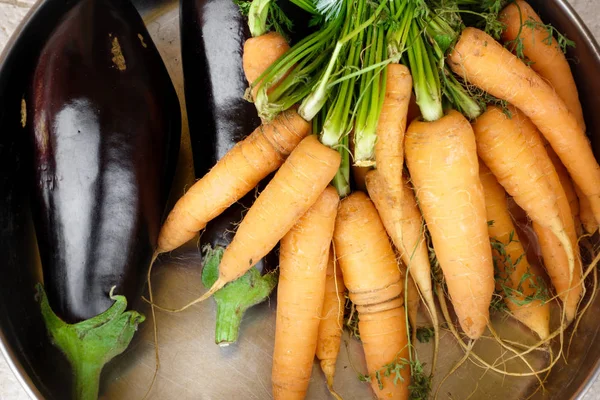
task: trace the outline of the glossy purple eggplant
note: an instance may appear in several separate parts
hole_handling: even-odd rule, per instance
[[[48,38],[38,59],[24,104],[23,120],[32,140],[34,151],[34,220],[42,264],[47,302],[42,292],[42,312],[53,341],[64,351],[74,370],[77,398],[93,398],[98,389],[78,381],[92,378],[79,376],[99,374],[104,363],[126,348],[143,317],[133,311],[125,312],[127,302],[139,299],[160,227],[178,156],[181,129],[179,101],[166,69],[136,9],[126,0],[81,0],[62,18]],[[74,360],[77,356],[68,352],[73,340],[87,350],[104,354],[99,360]],[[95,330],[100,343],[89,343],[70,336],[67,328]],[[126,332],[116,348],[109,340],[113,330]],[[97,371],[88,371],[80,365],[97,362]]]

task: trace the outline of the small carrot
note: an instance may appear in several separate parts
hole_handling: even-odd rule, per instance
[[[363,192],[355,192],[341,202],[334,232],[334,244],[337,256],[350,297],[359,315],[359,329],[372,387],[378,399],[409,399],[408,387],[410,380],[410,367],[405,364],[401,370],[402,379],[395,379],[394,375],[385,374],[386,368],[395,364],[401,364],[409,359],[409,351],[402,291],[403,284],[395,255],[375,206]]]
[[[572,278],[569,276],[568,261],[564,247],[551,231],[534,222],[533,227],[537,235],[546,268],[553,284],[560,298],[564,301],[567,320],[569,322],[575,317],[579,301],[583,291],[582,280],[583,269],[579,253],[575,251],[575,267]],[[518,125],[529,147],[532,151],[545,176],[548,180],[556,197],[560,213],[560,217],[573,248],[578,249],[578,239],[573,216],[566,192],[549,154],[544,147],[544,143],[537,129],[530,120],[519,111],[513,108],[511,112],[515,121]],[[562,166],[558,160],[558,165]]]
[[[240,224],[233,239],[224,252],[219,268],[219,277],[208,291],[199,298],[176,310],[166,310],[174,312],[182,311],[208,298],[226,284],[240,277],[262,259],[307,211],[313,205],[335,175],[341,162],[340,153],[320,143],[316,137],[312,135],[304,139],[294,150],[266,187],[260,194]]]
[[[514,42],[519,41],[524,56],[531,61],[531,68],[539,74],[542,78],[546,79],[565,103],[570,112],[574,115],[581,127],[585,132],[585,123],[578,92],[572,73],[565,55],[558,43],[553,37],[551,32],[546,29],[541,19],[529,4],[522,0],[518,0],[505,7],[499,15],[499,20],[506,26],[501,38],[505,42]]]
[[[549,304],[538,296],[543,293],[543,281],[532,271],[508,210],[506,192],[486,165],[480,159],[479,168],[479,174],[484,189],[489,235],[494,243],[494,262],[497,275],[496,288],[503,295],[505,303],[515,318],[537,333],[540,338],[545,340],[549,335],[549,321],[550,315]],[[503,251],[498,250],[498,244]]]
[[[479,169],[475,140],[470,124],[459,112],[453,111],[435,122],[414,121],[409,127],[405,138],[406,160],[418,201],[431,236],[436,254],[447,284],[450,296],[462,328],[470,338],[477,339],[483,332],[489,320],[489,308],[494,290],[494,272],[488,236],[484,195],[478,173]]]
[[[573,244],[562,216],[564,212],[559,203],[559,197],[538,160],[537,153],[529,146],[523,126],[518,120],[522,114],[518,114],[516,109],[511,109],[514,118],[510,118],[498,107],[490,106],[485,113],[481,115],[473,125],[477,144],[478,154],[496,177],[500,183],[520,207],[525,210],[533,222],[539,226],[550,231],[562,246],[562,252],[566,255],[567,261],[566,265],[551,262],[546,265],[549,270],[567,268],[560,273],[568,277],[567,288],[574,281],[576,260]],[[566,203],[568,216],[571,223],[570,212]],[[566,202],[566,197],[563,190],[562,199]],[[564,295],[569,296],[568,290]]]
[[[407,67],[400,64],[389,64],[387,68],[385,95],[377,127],[377,141],[375,147],[375,153],[376,167],[387,187],[387,194],[394,203],[400,204],[403,191],[402,173],[404,164],[404,135],[407,123],[407,113],[412,91],[412,78]],[[393,210],[400,210],[394,218],[399,224],[401,215],[401,208],[396,206]]]
[[[415,283],[412,277],[409,275],[403,279],[408,279],[408,282],[406,282],[407,295],[406,296],[406,307],[407,313],[411,328],[411,340],[413,344],[416,343],[417,323],[419,307],[420,307],[420,297],[419,292]],[[432,371],[436,370],[432,366]],[[407,267],[403,266],[401,267],[405,269]],[[403,273],[406,275],[406,272]]]
[[[281,240],[277,305],[277,313],[272,373],[272,387],[274,399],[304,399],[309,384],[319,331],[320,319],[323,305],[330,249],[339,200],[336,189],[330,186],[324,191],[313,205]]]
[[[321,320],[319,326],[319,331],[317,344],[316,355],[320,362],[320,366],[326,378],[328,388],[334,397],[341,399],[335,392],[333,386],[337,357],[339,352],[343,327],[344,307],[344,296],[345,288],[341,268],[335,262],[333,251],[330,251],[326,277],[325,290]]]
[[[435,333],[435,345],[434,356],[437,352],[439,339],[439,329],[431,281],[431,271],[424,233],[424,223],[416,202],[412,188],[408,184],[405,178],[402,179],[402,188],[403,193],[400,197],[400,207],[387,195],[387,187],[378,169],[369,172],[366,177],[366,184],[369,195],[376,207],[387,232],[400,254],[404,264],[409,271],[412,278],[419,288],[433,322]],[[395,227],[393,218],[397,218],[400,213],[399,229]],[[432,370],[435,370],[437,356],[433,359]],[[400,208],[400,212],[396,212],[394,208]],[[402,235],[397,234],[401,228]]]
[[[243,68],[247,81],[253,86],[252,91],[252,98],[255,99],[259,87],[257,79],[280,57],[288,51],[290,47],[285,38],[274,30],[259,36],[250,38],[244,43],[243,58]]]
[[[245,195],[269,174],[279,168],[286,158],[304,137],[310,134],[311,125],[305,121],[292,109],[279,115],[274,121],[262,125],[245,139],[237,144],[202,178],[196,182],[176,204],[168,216],[159,234],[157,253],[169,252],[190,240],[212,220]]]
[[[559,180],[567,198],[574,221],[578,221],[580,213],[580,206],[575,187],[566,169],[550,145],[546,141],[545,145],[546,151],[550,159],[559,178]],[[591,213],[591,218],[595,221]]]
[[[589,141],[574,115],[570,113],[564,102],[549,84],[485,32],[471,27],[464,29],[447,61],[454,72],[461,76],[468,82],[475,85],[499,99],[505,100],[517,107],[527,115],[549,142],[560,158],[575,182],[589,199],[596,221],[600,221],[600,167],[594,156]]]

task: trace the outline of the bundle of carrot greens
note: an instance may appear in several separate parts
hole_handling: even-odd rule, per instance
[[[493,296],[503,299],[506,311],[540,337],[539,348],[558,336],[562,348],[547,368],[522,375],[536,376],[550,369],[561,356],[565,329],[576,318],[584,290],[584,270],[578,242],[583,230],[594,234],[600,220],[600,169],[589,145],[576,87],[563,51],[568,40],[543,23],[524,0],[507,3],[500,0],[289,0],[312,18],[307,34],[290,47],[281,32],[293,27],[274,0],[256,0],[239,6],[247,14],[252,37],[245,44],[243,65],[249,85],[245,98],[254,103],[263,124],[231,150],[179,200],[162,229],[158,253],[178,247],[270,174],[276,172],[238,226],[235,236],[223,254],[211,290],[176,312],[202,301],[241,276],[280,242],[281,247],[273,374],[274,398],[304,397],[308,387],[314,356],[318,357],[334,398],[333,379],[343,326],[345,291],[356,312],[368,373],[363,375],[379,398],[426,398],[431,387],[410,337],[417,332],[417,310],[422,299],[434,331],[431,373],[435,371],[440,328],[434,295],[439,297],[442,314],[467,357],[498,373],[516,375],[480,358],[458,333],[445,304],[448,296],[461,329],[469,340],[477,340],[488,328],[505,349],[530,367],[524,356],[530,352],[497,336],[489,320]],[[528,260],[518,235],[539,243],[546,272],[531,266],[538,260]],[[550,327],[550,295],[543,276],[548,276],[561,307],[560,326]],[[533,224],[533,230],[521,230],[508,205],[509,196]],[[357,190],[359,175],[351,175],[351,166],[363,168],[366,193]],[[443,279],[432,279],[431,259],[441,268]],[[421,114],[408,116],[413,100]]]

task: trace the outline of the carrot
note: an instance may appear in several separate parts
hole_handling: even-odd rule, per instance
[[[382,223],[373,204],[363,192],[356,192],[341,201],[333,237],[337,258],[343,273],[345,283],[349,291],[350,300],[355,304],[359,317],[359,329],[372,387],[378,399],[407,399],[410,379],[410,368],[406,364],[401,371],[402,379],[394,381],[394,374],[388,376],[384,373],[387,367],[393,364],[400,364],[409,358],[409,351],[402,291],[401,273],[398,267],[395,255]]]
[[[547,142],[545,144],[546,151],[552,163],[557,174],[562,187],[564,189],[574,221],[578,221],[580,213],[580,206],[575,187],[566,169],[558,156]],[[592,221],[594,219],[593,214],[591,214]]]
[[[321,313],[323,305],[329,256],[339,199],[336,189],[330,186],[320,196],[314,204],[283,238],[280,245],[280,271],[278,289],[277,313],[272,373],[272,387],[274,399],[305,399],[317,346]]]
[[[433,322],[435,333],[435,350],[433,354],[437,354],[439,336],[437,316],[431,282],[431,271],[426,243],[424,235],[424,224],[413,193],[406,180],[402,179],[402,188],[403,193],[400,197],[400,208],[387,194],[387,187],[378,169],[369,172],[366,177],[366,184],[368,192],[393,243],[400,253],[403,263],[410,272],[410,275],[418,286]],[[401,218],[398,222],[399,228],[397,229],[393,218]],[[435,370],[436,356],[432,364],[432,370]],[[401,229],[402,235],[398,234]]]
[[[557,240],[553,242],[562,246],[561,251],[552,250],[554,255],[566,254],[566,265],[555,259],[546,259],[546,267],[551,274],[567,277],[567,289],[574,281],[576,260],[571,229],[574,231],[571,215],[564,191],[560,195],[560,183],[546,153],[544,162],[539,160],[541,151],[537,151],[531,148],[528,139],[537,132],[532,124],[529,128],[525,125],[524,116],[513,108],[509,110],[514,117],[510,118],[499,108],[492,105],[473,125],[477,143],[478,152],[481,158],[520,207],[525,210],[536,226],[550,231]],[[542,234],[546,241],[540,248],[550,250],[549,234],[545,234],[542,229],[537,228],[538,237]],[[570,295],[569,291],[563,292],[558,288],[559,294],[565,295],[564,300]],[[553,173],[550,179],[544,165],[549,165],[548,170]],[[569,227],[564,225],[570,221]],[[543,145],[539,144],[543,152]]]
[[[555,89],[558,95],[565,103],[569,111],[574,115],[581,127],[585,132],[585,123],[577,88],[572,73],[565,55],[557,42],[544,26],[541,19],[527,2],[522,0],[518,0],[504,8],[498,18],[506,26],[502,36],[503,42],[520,41],[523,55],[532,62],[531,67]]]
[[[455,73],[461,75],[464,79],[496,97],[508,101],[528,116],[550,143],[569,172],[574,181],[589,199],[596,221],[600,221],[600,167],[593,155],[589,141],[574,115],[569,112],[567,107],[552,87],[530,68],[487,34],[475,28],[465,28],[448,59],[449,64]]]
[[[316,352],[317,357],[320,361],[320,366],[326,378],[328,387],[332,395],[339,397],[333,390],[333,383],[336,367],[337,356],[339,352],[343,327],[344,307],[344,295],[345,287],[341,270],[335,263],[333,251],[330,252],[327,270],[322,315],[319,328]]]
[[[403,191],[402,173],[404,162],[404,151],[403,146],[407,120],[407,113],[412,91],[412,78],[407,67],[400,64],[389,64],[387,68],[385,95],[377,127],[377,141],[375,147],[375,153],[376,167],[387,187],[387,194],[396,204],[400,204]],[[401,215],[401,207],[394,208],[400,211],[395,217],[399,223]]]
[[[252,98],[256,100],[256,95],[259,87],[257,79],[280,57],[288,51],[290,47],[285,38],[275,31],[272,31],[256,37],[249,38],[244,44],[243,55],[243,69],[247,80],[252,86]]]
[[[203,178],[196,182],[176,204],[168,216],[160,231],[157,253],[168,252],[180,246],[193,238],[197,232],[204,228],[208,222],[216,217],[254,188],[266,176],[279,168],[286,158],[304,137],[310,133],[311,125],[305,121],[292,109],[281,114],[271,123],[263,124],[245,139],[234,146]]]
[[[413,344],[416,343],[417,323],[418,313],[420,305],[420,297],[419,292],[413,279],[410,275],[404,278],[409,280],[406,283],[407,294],[406,297],[406,306],[408,317],[410,323],[411,329],[411,340]],[[405,265],[401,267],[406,268]],[[432,367],[432,371],[435,369]],[[403,273],[406,275],[406,272]]]
[[[335,175],[341,162],[340,153],[320,143],[316,137],[312,135],[304,139],[294,150],[266,187],[260,194],[238,227],[235,236],[224,252],[219,268],[219,277],[205,294],[181,308],[167,311],[180,312],[208,298],[227,283],[239,278],[263,258],[309,209],[313,205]]]
[[[594,216],[589,199],[583,193],[579,187],[575,184],[575,190],[579,199],[580,211],[580,219],[586,232],[590,234],[594,234],[598,230],[599,226],[597,221]]]
[[[407,164],[421,209],[432,239],[437,258],[442,269],[455,310],[462,328],[470,338],[476,339],[481,335],[489,320],[489,308],[494,289],[494,273],[488,235],[484,196],[478,173],[479,169],[475,141],[470,124],[459,112],[453,111],[435,122],[414,121],[408,128],[405,145]]]
[[[508,210],[506,192],[486,165],[480,159],[479,170],[481,182],[484,188],[489,236],[494,242],[494,262],[497,274],[496,289],[504,295],[504,301],[515,318],[537,333],[540,338],[545,340],[549,335],[549,304],[539,297],[544,288],[540,277],[535,275],[530,266]],[[501,253],[497,246],[503,248]]]
[[[578,252],[575,252],[575,268],[573,272],[572,281],[569,275],[568,260],[565,250],[552,232],[534,222],[533,227],[537,235],[547,271],[556,290],[565,305],[567,321],[570,322],[575,316],[583,288],[581,284],[582,280],[583,268]],[[562,183],[552,160],[537,129],[529,119],[516,109],[512,109],[513,117],[517,123],[544,174],[548,180],[556,197],[561,219],[573,248],[578,249],[578,237],[570,204],[566,192],[565,187]],[[558,165],[562,167],[560,160],[556,160]],[[567,178],[567,183],[571,183]]]

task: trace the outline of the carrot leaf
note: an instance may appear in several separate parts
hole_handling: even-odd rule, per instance
[[[527,27],[531,29],[538,29],[546,31],[547,36],[542,42],[550,46],[556,42],[563,53],[565,53],[569,47],[576,48],[576,43],[569,39],[550,24],[545,24],[530,18],[523,24]]]
[[[434,328],[432,327],[418,327],[416,333],[417,340],[421,343],[429,343],[429,342],[434,336]]]

